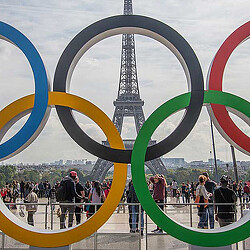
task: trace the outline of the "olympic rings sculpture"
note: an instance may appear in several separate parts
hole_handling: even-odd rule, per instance
[[[38,136],[48,119],[51,106],[55,106],[60,119],[64,127],[71,137],[84,149],[101,158],[115,162],[112,187],[106,200],[99,210],[83,224],[67,230],[40,230],[22,222],[8,210],[0,199],[0,229],[11,237],[28,245],[40,247],[58,247],[68,245],[81,240],[91,235],[107,221],[114,211],[119,203],[125,187],[127,174],[127,163],[131,163],[133,181],[137,195],[144,209],[154,222],[169,234],[185,242],[195,245],[210,247],[225,246],[245,239],[250,236],[250,213],[231,225],[220,229],[208,230],[200,230],[184,226],[172,220],[162,212],[152,198],[146,185],[144,165],[145,160],[152,160],[170,151],[182,142],[192,130],[199,116],[202,106],[206,104],[210,115],[217,129],[228,142],[246,154],[250,155],[250,142],[249,137],[239,130],[228,115],[228,109],[250,124],[250,106],[249,102],[239,97],[222,91],[222,82],[223,72],[227,61],[233,50],[250,36],[250,21],[243,25],[230,35],[222,45],[212,62],[208,76],[208,88],[204,91],[202,71],[198,60],[193,50],[184,38],[168,25],[151,18],[132,15],[130,16],[114,16],[99,21],[82,30],[67,46],[59,60],[54,77],[54,91],[50,92],[48,76],[40,55],[30,41],[20,32],[8,24],[0,22],[0,38],[10,42],[20,48],[29,61],[34,75],[35,85],[35,94],[18,99],[0,111],[0,141],[13,124],[25,115],[31,113],[25,124],[17,134],[0,146],[0,159],[2,160],[12,157],[23,150]],[[146,35],[162,43],[174,53],[182,65],[186,75],[190,92],[173,98],[162,105],[150,115],[139,132],[134,145],[133,151],[125,150],[122,139],[111,120],[95,105],[80,97],[66,93],[74,67],[83,54],[98,41],[113,35],[131,33]],[[107,137],[110,144],[110,149],[94,141],[81,130],[71,114],[72,109],[76,110],[87,116],[99,125]],[[171,135],[156,145],[147,148],[148,142],[155,129],[168,117],[181,109],[186,109],[186,113],[181,123]]]

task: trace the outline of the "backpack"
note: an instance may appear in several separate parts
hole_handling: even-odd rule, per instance
[[[55,197],[56,195],[56,200],[57,202],[61,202],[66,200],[67,191],[66,190],[66,186],[64,182],[63,181],[59,184],[61,185],[56,189]]]

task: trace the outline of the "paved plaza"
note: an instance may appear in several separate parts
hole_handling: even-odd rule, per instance
[[[98,230],[97,235],[94,235],[77,243],[73,244],[73,249],[94,249],[96,241],[97,249],[131,249],[129,250],[139,249],[140,245],[139,246],[140,236],[137,234],[129,234],[129,223],[128,225],[129,218],[128,209],[125,205],[125,214],[122,206],[120,211],[116,210],[107,223]],[[156,227],[149,217],[144,216],[145,220],[145,227],[144,234],[141,238],[141,249],[146,249],[146,244],[148,249],[167,249],[172,250],[176,249],[181,250],[188,250],[188,244],[182,242],[166,234],[157,235],[150,232]],[[190,216],[190,206],[186,206],[182,204],[177,205],[167,205],[165,208],[165,212],[173,219],[187,226],[191,226],[191,218],[192,220],[192,226],[197,228],[198,218],[196,208],[193,206],[192,212],[192,216]],[[47,225],[47,229],[50,230],[52,226],[51,222],[53,219],[53,229],[59,229],[59,219],[56,213],[57,206],[52,216],[49,205],[47,208],[47,217],[46,214],[46,206],[39,206],[38,212],[35,215],[35,226],[44,229]],[[5,239],[5,249],[26,249],[29,247],[6,236]],[[27,216],[23,217],[23,218],[19,216],[19,209],[17,210],[11,210],[22,220],[26,222]],[[250,240],[248,239],[245,245],[245,249],[250,250]],[[168,203],[174,203],[173,198],[168,198]],[[243,244],[239,242],[238,249],[243,249]],[[46,203],[46,199],[40,199],[40,203]],[[86,214],[82,214],[82,219],[86,220]],[[218,224],[216,221],[215,227],[218,228]],[[238,210],[238,218],[240,218],[240,214]],[[146,228],[147,226],[147,236],[145,234]],[[232,249],[237,249],[235,245]]]

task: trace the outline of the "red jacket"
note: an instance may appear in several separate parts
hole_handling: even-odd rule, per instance
[[[162,200],[164,200],[165,196],[165,191],[166,183],[164,178],[160,177],[157,178],[159,178],[159,182],[157,183],[154,182],[154,177],[151,177],[150,180],[154,185],[153,198],[153,199],[157,201]]]
[[[250,192],[250,190],[248,186],[244,186],[243,191],[245,193],[249,194]]]

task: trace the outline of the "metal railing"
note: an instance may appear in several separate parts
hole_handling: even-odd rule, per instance
[[[162,232],[155,233],[149,232],[149,227],[154,224],[143,210],[140,203],[120,203],[118,208],[124,207],[129,209],[123,210],[129,216],[137,216],[136,222],[138,225],[138,231],[134,232],[126,232],[128,233],[120,232],[104,232],[99,230],[92,235],[94,238],[94,249],[98,249],[98,244],[97,239],[98,235],[116,234],[131,235],[138,237],[138,249],[142,249],[142,238],[144,241],[144,245],[146,249],[150,249],[149,248],[148,238],[153,235],[163,236],[169,234]],[[98,207],[104,203],[62,203],[44,202],[42,203],[27,203],[30,205],[36,205],[44,207],[44,212],[39,209],[35,216],[44,215],[44,221],[40,224],[45,226],[43,227],[48,230],[53,230],[60,223],[59,218],[55,219],[56,211],[62,206],[94,206],[94,212],[98,211]],[[161,203],[160,205],[164,205],[164,210],[171,218],[171,212],[176,212],[180,208],[184,209],[184,212],[189,214],[189,218],[186,224],[193,228],[195,221],[195,217],[197,220],[197,213],[193,206],[202,205],[207,205],[212,206],[217,205],[222,206],[226,205],[226,206],[230,205],[235,206],[235,203],[215,203],[174,203]],[[249,207],[250,203],[239,203],[237,207],[234,212],[236,220],[244,216],[244,208]],[[25,203],[6,203],[7,206],[22,206],[25,210]],[[5,247],[5,234],[1,231],[0,233],[2,236],[2,249],[9,249]],[[135,219],[133,219],[132,222],[126,223],[130,229],[135,227],[135,225],[130,225],[131,223],[133,224]],[[142,235],[141,232],[142,218],[144,223],[143,232],[145,228],[145,234]],[[244,240],[242,243],[242,249],[246,250],[246,245]],[[133,210],[137,212],[132,212],[131,208],[133,206],[138,208]],[[80,215],[85,214],[86,216],[86,212],[83,211]],[[120,209],[115,212],[119,215]],[[236,244],[236,249],[239,249],[238,244]],[[37,222],[36,225],[40,225]],[[143,219],[145,216],[145,220]]]

